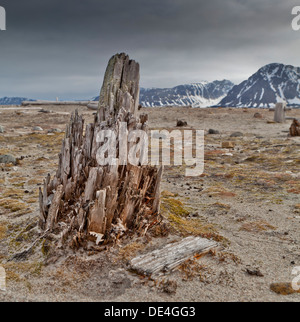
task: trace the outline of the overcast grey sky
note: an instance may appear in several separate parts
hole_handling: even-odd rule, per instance
[[[300,66],[300,31],[293,31],[291,27],[292,16],[291,12],[293,7],[300,4],[298,0],[148,0],[1,0],[0,4],[7,10],[7,31],[0,31],[0,96],[22,96],[30,98],[47,99],[89,99],[99,93],[107,63],[110,57],[117,52],[125,52],[141,64],[141,87],[169,87],[203,80],[228,79],[237,84],[247,78],[265,64],[276,62]]]

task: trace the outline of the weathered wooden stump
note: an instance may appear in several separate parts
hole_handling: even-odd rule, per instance
[[[87,125],[84,132],[84,121],[77,112],[72,116],[63,141],[58,168],[55,176],[51,179],[49,174],[44,183],[44,187],[40,191],[40,227],[44,230],[60,236],[60,245],[66,245],[68,239],[73,247],[86,246],[89,240],[97,244],[113,241],[129,231],[140,234],[144,233],[153,225],[159,223],[160,193],[160,183],[162,175],[162,169],[144,164],[141,159],[143,153],[134,153],[137,157],[137,163],[133,165],[128,163],[126,159],[126,152],[135,143],[139,142],[144,148],[148,141],[142,142],[140,137],[132,139],[131,134],[138,130],[147,132],[147,115],[137,116],[139,97],[139,64],[132,60],[125,54],[117,54],[110,59],[106,71],[100,95],[99,106],[94,122]],[[116,150],[111,149],[110,143],[115,143]],[[130,143],[123,138],[127,136],[131,138]]]
[[[286,103],[277,103],[275,107],[274,120],[275,122],[280,123],[284,123],[285,121],[285,115],[286,107]]]

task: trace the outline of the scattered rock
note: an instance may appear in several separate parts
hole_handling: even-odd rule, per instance
[[[37,112],[41,113],[50,113],[50,111],[48,110],[42,109]]]
[[[300,290],[296,291],[298,290],[293,289],[292,285],[289,281],[289,283],[273,283],[270,285],[270,289],[274,292],[280,295],[289,295],[297,293],[300,293]]]
[[[48,133],[62,133],[62,130],[55,128],[53,129],[48,130]]]
[[[261,277],[265,277],[264,276],[259,269],[255,269],[247,268],[246,271],[249,275]]]
[[[34,126],[32,130],[35,131],[42,131],[44,130],[40,127],[39,126],[35,126],[35,128]]]
[[[234,148],[235,146],[234,142],[230,141],[224,141],[226,142],[222,142],[222,148]]]
[[[0,163],[8,164],[11,163],[15,165],[17,164],[17,162],[16,158],[11,155],[0,155]]]
[[[187,126],[187,122],[186,121],[178,120],[177,121],[177,127],[180,127]]]
[[[300,136],[300,122],[298,120],[294,119],[289,131],[290,135],[290,136],[294,137],[296,136]]]
[[[230,137],[243,137],[243,133],[241,132],[235,132],[231,134]]]
[[[220,134],[220,132],[218,130],[210,129],[208,130],[208,134]]]
[[[261,113],[257,112],[254,114],[254,118],[261,119],[263,118],[263,115]]]

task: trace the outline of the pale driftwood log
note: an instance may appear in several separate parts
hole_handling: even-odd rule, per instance
[[[286,103],[277,103],[275,107],[274,120],[275,122],[280,123],[284,123],[285,121],[285,115],[286,107]]]
[[[56,105],[73,105],[86,106],[93,102],[87,101],[44,101],[38,100],[36,101],[24,101],[22,102],[22,106],[39,106]]]
[[[40,228],[45,229],[59,231],[62,246],[68,239],[72,241],[74,248],[93,238],[96,243],[114,241],[126,232],[143,235],[151,223],[159,223],[161,219],[159,214],[160,198],[160,185],[163,169],[141,164],[142,155],[136,154],[138,163],[133,165],[123,161],[121,152],[125,149],[129,150],[133,143],[119,142],[119,130],[125,125],[125,131],[129,137],[133,130],[147,130],[148,115],[137,116],[139,97],[139,64],[132,60],[125,54],[119,54],[112,57],[108,64],[100,94],[99,107],[95,117],[94,123],[89,124],[84,128],[84,121],[77,111],[72,116],[66,132],[59,158],[59,163],[56,174],[52,180],[48,176],[44,183],[44,188],[40,190]],[[107,143],[101,143],[98,139],[103,130],[111,130],[117,137],[115,163],[107,165],[100,165],[97,156],[97,151]],[[148,146],[146,138],[137,142]]]
[[[98,103],[96,102],[91,102],[86,105],[88,109],[96,111],[97,109],[98,111]]]
[[[177,267],[184,262],[195,255],[199,255],[207,253],[210,250],[218,247],[218,244],[214,241],[207,240],[200,237],[196,237],[190,236],[178,242],[169,244],[162,248],[163,249],[158,249],[147,254],[136,257],[130,261],[130,268],[140,274],[144,275],[151,276],[170,271]]]

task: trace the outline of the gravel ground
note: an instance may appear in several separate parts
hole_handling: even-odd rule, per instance
[[[300,265],[299,237],[300,221],[300,138],[288,138],[291,119],[282,124],[272,124],[273,113],[266,110],[242,109],[143,108],[140,113],[149,113],[150,129],[174,129],[178,119],[187,121],[186,129],[205,130],[205,167],[202,176],[188,177],[184,175],[185,167],[166,167],[162,185],[162,214],[172,227],[168,237],[147,236],[133,240],[125,240],[101,253],[87,254],[81,250],[76,252],[65,250],[48,257],[45,243],[39,241],[27,257],[13,260],[13,255],[31,245],[40,232],[37,226],[39,212],[38,205],[38,191],[47,173],[55,173],[64,129],[76,106],[51,106],[43,108],[51,113],[42,113],[37,109],[0,108],[0,124],[6,132],[0,134],[0,154],[10,154],[22,160],[16,165],[0,165],[0,235],[0,265],[6,269],[6,292],[0,290],[0,301],[206,301],[300,301],[299,293],[284,295],[275,293],[270,287],[272,283],[291,283],[295,276],[291,272]],[[128,270],[128,261],[137,254],[155,249],[191,234],[216,239],[221,247],[199,259],[193,259],[175,271],[155,279],[139,276]],[[93,120],[93,112],[79,106],[87,123]],[[287,111],[288,116],[300,118],[300,110]],[[222,142],[234,142],[234,149],[222,148]],[[219,134],[208,134],[209,129],[218,130]],[[241,132],[242,136],[230,137],[233,132]],[[41,127],[42,131],[32,132],[35,126]],[[256,112],[261,113],[261,118],[253,118]],[[176,145],[174,152],[179,151]]]

